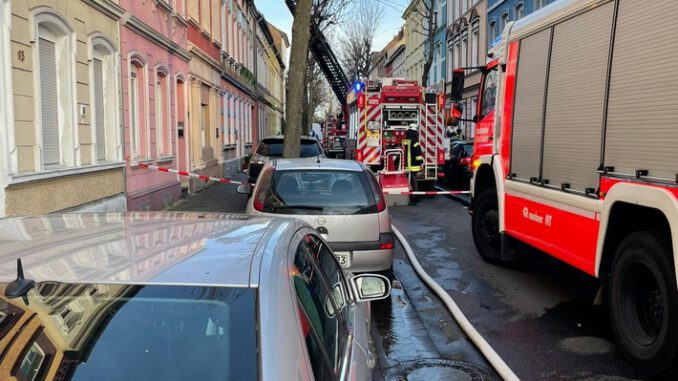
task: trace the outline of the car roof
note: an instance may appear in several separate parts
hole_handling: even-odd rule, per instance
[[[259,265],[262,247],[271,245],[269,237],[291,237],[298,228],[299,222],[291,219],[211,213],[176,212],[132,212],[118,213],[55,214],[43,216],[0,219],[0,282],[10,282],[17,277],[17,257],[22,260],[26,278],[38,281],[55,281],[67,283],[105,283],[207,285],[242,287],[255,287],[259,281]],[[289,244],[280,239],[276,244]],[[280,231],[288,231],[286,236]]]
[[[364,169],[360,163],[354,160],[334,159],[320,158],[316,157],[285,159],[276,159],[273,164],[277,170],[315,169],[339,170],[344,171],[363,171]]]
[[[263,142],[267,140],[273,140],[275,139],[284,140],[284,135],[276,135],[274,136],[269,136],[261,140]],[[310,136],[303,135],[299,137],[304,140],[312,140],[317,141],[317,139],[311,136]]]

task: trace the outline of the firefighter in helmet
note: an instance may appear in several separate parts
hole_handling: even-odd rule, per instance
[[[421,171],[423,163],[424,162],[419,140],[417,123],[413,123],[408,126],[405,138],[402,142],[405,154],[405,168],[408,173],[409,181],[411,190],[416,190],[416,181],[417,173]],[[410,202],[413,203],[417,201],[416,196],[410,196]]]

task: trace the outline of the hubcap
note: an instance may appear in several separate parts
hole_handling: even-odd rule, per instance
[[[629,267],[625,275],[622,286],[622,307],[624,323],[632,340],[643,346],[651,345],[658,339],[663,325],[665,298],[660,288],[656,277],[651,270],[644,263],[635,263]]]

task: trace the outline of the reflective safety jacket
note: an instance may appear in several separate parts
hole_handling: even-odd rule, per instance
[[[405,139],[402,140],[406,155],[405,170],[412,172],[418,172],[422,170],[423,159],[422,152],[417,134],[414,132],[408,131]]]

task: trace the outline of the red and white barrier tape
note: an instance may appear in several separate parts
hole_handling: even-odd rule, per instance
[[[158,171],[177,174],[181,176],[196,178],[206,181],[212,181],[221,183],[226,184],[233,184],[237,185],[244,184],[252,186],[254,185],[249,183],[234,180],[226,178],[221,178],[202,175],[185,171],[178,170],[170,168],[160,167],[143,163],[139,163],[138,166],[140,167]]]
[[[383,192],[384,194],[399,195],[424,195],[428,196],[439,195],[453,195],[470,194],[470,191],[392,191],[384,190]]]
[[[226,184],[231,184],[238,185],[243,184],[253,186],[255,185],[247,182],[238,181],[226,178],[213,177],[185,171],[142,163],[138,163],[139,167],[168,173],[172,173],[188,177],[197,178],[206,181],[211,181]],[[453,195],[470,194],[470,191],[395,191],[383,190],[383,194],[400,195],[423,195],[427,196],[440,195]]]

